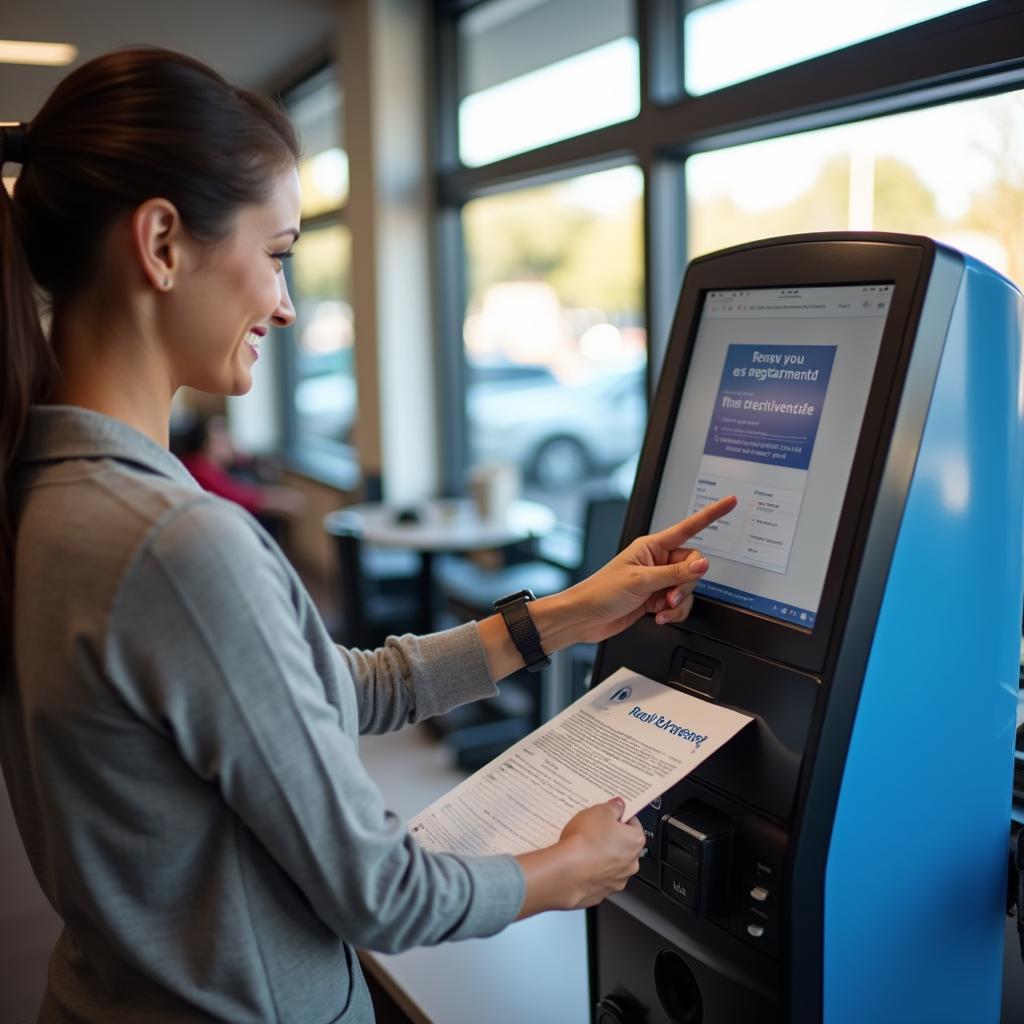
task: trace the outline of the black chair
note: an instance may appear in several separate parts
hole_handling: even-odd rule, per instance
[[[449,555],[436,561],[435,575],[441,599],[458,621],[476,620],[491,613],[493,602],[503,596],[524,589],[530,589],[538,598],[559,592],[571,584],[573,576],[570,568],[539,558],[521,561],[512,561],[494,568],[481,565],[478,561],[462,555]]]
[[[563,527],[536,547],[539,557],[490,569],[455,555],[437,562],[437,586],[451,613],[463,622],[490,616],[494,600],[521,589],[531,589],[538,597],[558,592],[598,570],[616,553],[628,502],[623,496],[600,494],[587,499],[582,530]],[[458,765],[469,769],[480,767],[541,724],[541,705],[536,681],[524,670],[504,682],[499,696],[462,707],[431,722],[433,729],[454,749]],[[575,679],[590,669],[596,650],[596,645],[577,645],[569,654],[574,691],[578,688]]]
[[[344,646],[369,649],[382,645],[388,636],[414,631],[419,611],[418,594],[419,560],[413,551],[367,547],[362,540],[358,517],[341,512],[331,514],[325,521],[325,528],[334,541],[337,558],[336,588],[337,620],[333,631],[335,639]]]
[[[439,589],[450,610],[461,620],[477,619],[490,613],[494,601],[507,594],[529,588],[538,597],[556,593],[600,569],[615,554],[628,502],[624,497],[600,493],[586,500],[582,530],[560,525],[552,535],[538,540],[531,551],[533,557],[526,560],[512,561],[497,568],[483,567],[477,562],[462,556],[450,556],[439,561],[436,570]]]
[[[617,552],[629,499],[618,495],[607,495],[590,500],[586,507],[582,556],[573,581],[581,580],[597,571]],[[576,644],[567,652],[569,680],[568,702],[576,701],[589,687],[591,674],[597,651],[597,644]]]

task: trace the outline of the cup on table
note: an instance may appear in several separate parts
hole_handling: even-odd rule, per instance
[[[469,479],[469,490],[478,514],[481,520],[493,522],[504,520],[507,516],[511,505],[519,496],[521,481],[518,467],[511,463],[496,462],[477,465],[470,470]]]

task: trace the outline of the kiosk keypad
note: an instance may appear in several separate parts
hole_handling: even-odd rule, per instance
[[[741,809],[685,781],[665,799],[665,807],[676,809],[664,814],[661,800],[638,814],[648,840],[640,865],[639,878],[668,898],[685,913],[697,915],[770,956],[778,956],[782,908],[780,893],[782,869],[786,845],[784,831],[758,814]]]

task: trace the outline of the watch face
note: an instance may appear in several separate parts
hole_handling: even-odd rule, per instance
[[[536,599],[534,593],[528,589],[523,589],[496,600],[493,606],[496,609],[520,600],[531,601]]]

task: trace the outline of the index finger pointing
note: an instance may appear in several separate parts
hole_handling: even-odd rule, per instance
[[[667,551],[678,547],[733,510],[737,504],[736,496],[730,495],[707,505],[683,520],[655,534],[653,538]]]

